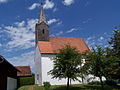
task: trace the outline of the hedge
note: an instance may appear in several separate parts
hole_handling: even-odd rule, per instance
[[[34,85],[35,81],[35,77],[33,76],[31,77],[19,77],[18,80],[18,88],[22,86],[29,85]]]

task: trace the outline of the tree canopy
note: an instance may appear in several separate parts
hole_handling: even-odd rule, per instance
[[[80,80],[78,79],[80,71],[80,67],[83,62],[82,61],[82,55],[78,52],[76,48],[69,45],[65,45],[62,49],[60,49],[58,54],[57,54],[55,59],[53,60],[54,64],[54,66],[53,71],[52,69],[49,73],[54,77],[52,78],[57,78],[61,79],[63,78],[67,78],[67,90],[69,87],[69,82],[70,78],[72,80]]]
[[[111,78],[116,79],[118,79],[119,78],[120,80],[119,76],[120,74],[120,28],[118,27],[116,27],[114,31],[113,29],[113,35],[110,39],[109,43],[111,47],[112,48],[107,48],[107,56],[108,58],[113,57],[114,57],[114,60],[109,59],[112,61],[111,64],[113,67],[111,67],[111,72],[112,70],[113,74],[111,74]],[[112,63],[112,62],[116,62],[117,63]]]
[[[112,55],[117,57],[120,58],[120,29],[116,28],[118,29],[116,29],[112,32],[115,32],[113,34],[113,38],[112,36],[109,42],[109,43],[111,46],[112,47],[111,50],[112,54],[111,52]]]
[[[111,56],[107,55],[108,50],[107,52],[107,50],[102,48],[99,46],[97,46],[97,48],[92,50],[92,52],[87,54],[86,58],[88,61],[87,65],[86,63],[84,67],[87,66],[86,71],[87,73],[97,77],[99,77],[99,78],[101,82],[102,88],[103,86],[102,76],[103,77],[105,77],[108,81],[108,79],[112,79],[111,78],[112,73],[116,72],[116,67],[118,67],[117,58],[115,56]]]

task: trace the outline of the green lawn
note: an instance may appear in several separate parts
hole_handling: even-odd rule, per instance
[[[19,90],[44,90],[44,87],[40,87],[35,85],[30,85],[26,86],[23,86],[18,89]]]
[[[69,90],[101,90],[101,86],[99,85],[71,85]],[[30,85],[28,86],[24,86],[18,89],[19,90],[44,90],[44,87],[34,85]],[[118,86],[109,86],[105,85],[104,88],[104,90],[120,90],[120,87]],[[58,86],[51,86],[51,90],[66,90],[66,86],[62,85]],[[102,90],[103,90],[103,89],[102,88]]]

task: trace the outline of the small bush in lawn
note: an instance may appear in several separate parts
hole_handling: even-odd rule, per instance
[[[50,90],[51,84],[48,82],[43,82],[45,90]]]
[[[91,81],[93,82],[89,82],[88,84],[93,85],[98,85],[102,84],[98,81]]]
[[[107,80],[106,79],[105,84],[115,86],[117,85],[117,81],[116,83],[115,80]]]

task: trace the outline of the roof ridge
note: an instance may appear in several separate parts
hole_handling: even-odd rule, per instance
[[[83,43],[85,44],[89,51],[90,51],[90,49],[86,43],[84,39],[82,39]]]
[[[82,39],[84,38],[76,37],[53,37],[55,36],[49,38],[73,38]]]
[[[14,66],[17,67],[31,67],[29,66]]]

